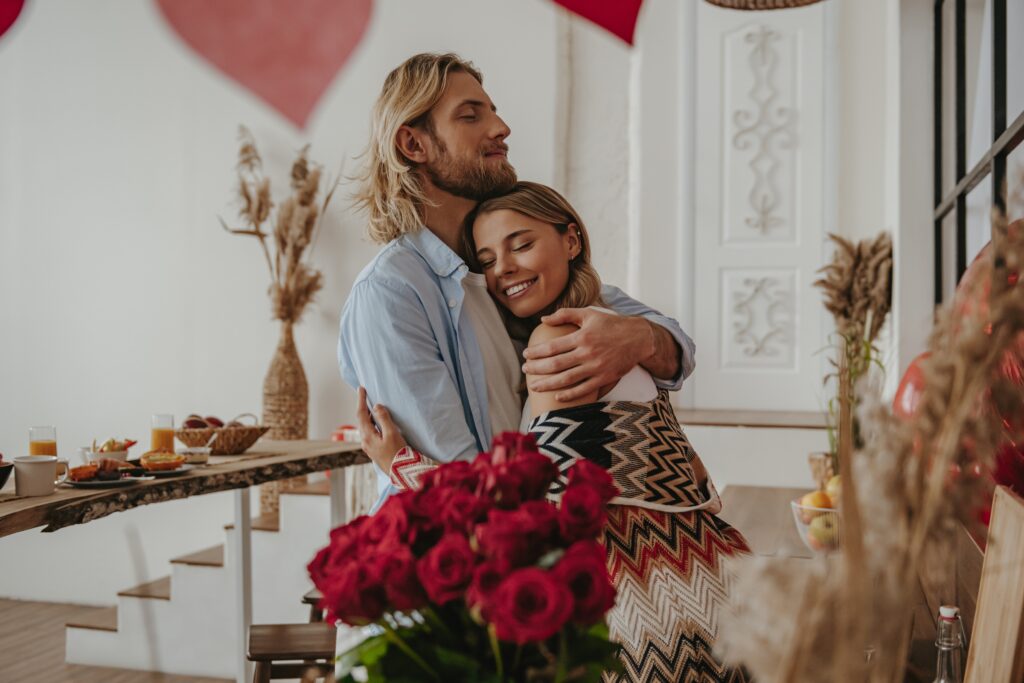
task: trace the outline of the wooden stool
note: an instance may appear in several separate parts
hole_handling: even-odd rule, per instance
[[[322,622],[324,617],[323,610],[319,609],[317,605],[323,597],[321,592],[314,587],[302,597],[302,602],[310,606],[310,615],[309,622],[312,623]]]
[[[250,627],[247,658],[255,663],[253,683],[263,683],[275,679],[308,677],[311,672],[318,678],[333,680],[334,666],[332,662],[335,653],[336,629],[328,624],[320,622],[307,624],[286,624],[254,625]]]

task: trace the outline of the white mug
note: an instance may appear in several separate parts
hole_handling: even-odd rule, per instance
[[[69,466],[67,459],[59,459],[54,456],[18,456],[13,459],[15,472],[16,496],[39,496],[51,494],[55,491],[55,484],[63,482],[68,478]],[[64,472],[55,480],[56,467],[57,463],[64,463]]]

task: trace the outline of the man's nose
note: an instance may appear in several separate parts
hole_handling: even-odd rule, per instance
[[[492,124],[492,128],[491,137],[499,140],[503,140],[509,136],[511,132],[508,126],[501,117],[494,113],[494,120]]]

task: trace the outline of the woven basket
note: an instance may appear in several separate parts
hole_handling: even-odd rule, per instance
[[[270,429],[266,426],[235,426],[219,428],[200,428],[180,429],[176,431],[176,437],[188,447],[205,447],[215,433],[217,437],[209,445],[211,449],[211,455],[236,455],[244,453],[250,447],[264,434]]]
[[[793,8],[806,6],[822,1],[820,0],[705,0],[707,3],[730,9],[755,11]]]

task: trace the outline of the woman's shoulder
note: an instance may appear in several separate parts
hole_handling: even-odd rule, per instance
[[[566,336],[577,330],[577,326],[571,324],[559,325],[550,325],[545,323],[541,323],[534,328],[530,336],[528,345],[532,345],[549,341]]]

